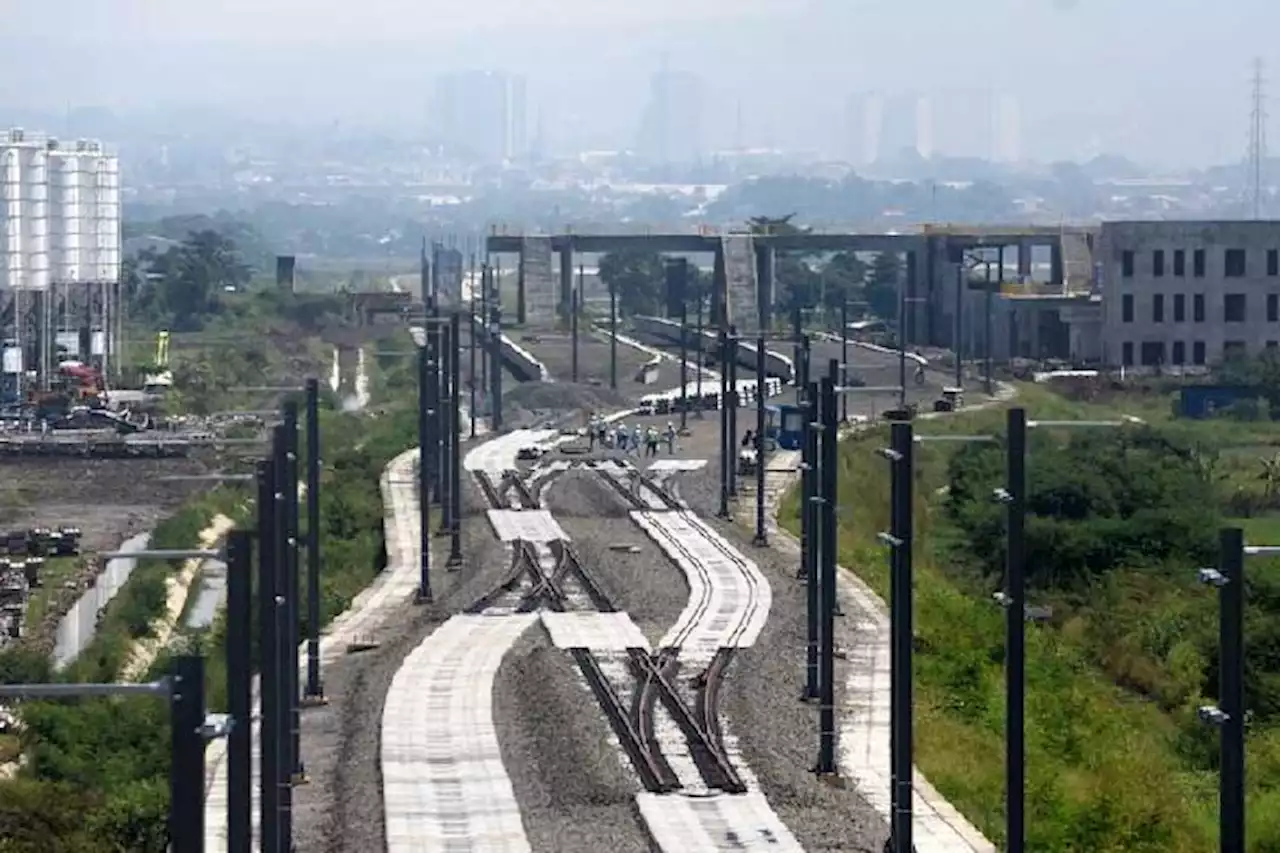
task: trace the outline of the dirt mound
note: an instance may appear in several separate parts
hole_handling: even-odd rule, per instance
[[[529,382],[520,384],[504,394],[504,404],[532,411],[559,411],[585,409],[592,410],[612,410],[626,407],[627,402],[624,396],[608,388],[580,384]]]

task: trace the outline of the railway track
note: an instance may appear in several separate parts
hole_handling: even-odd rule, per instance
[[[678,647],[664,648],[654,656],[647,647],[632,645],[624,649],[570,648],[571,654],[646,791],[659,794],[677,791],[742,793],[746,788],[722,744],[716,704],[724,666],[709,667],[686,685],[675,680],[680,668]],[[468,615],[500,615],[523,614],[545,609],[554,613],[615,614],[619,611],[567,541],[559,539],[542,542],[516,540],[511,543],[512,564],[505,581],[467,608]],[[507,473],[496,486],[484,472],[476,472],[477,481],[494,509],[532,508],[539,505],[538,496],[518,474]],[[674,721],[679,740],[663,734],[659,708]],[[623,700],[624,691],[630,691],[630,701]]]
[[[662,485],[632,464],[623,460],[603,460],[585,463],[593,470],[630,505],[639,510],[682,510],[687,508]]]

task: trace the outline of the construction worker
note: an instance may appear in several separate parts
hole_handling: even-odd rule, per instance
[[[630,438],[629,447],[633,455],[639,456],[642,451],[643,432],[640,424],[636,424],[633,428]]]
[[[659,437],[659,432],[655,427],[651,426],[645,432],[646,448],[645,457],[656,457],[658,453]]]
[[[675,441],[678,434],[673,422],[669,421],[664,432],[664,435],[668,448],[669,455],[674,455],[675,451]]]

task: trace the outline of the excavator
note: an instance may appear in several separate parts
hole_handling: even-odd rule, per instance
[[[74,407],[102,408],[103,404],[103,378],[97,369],[78,361],[64,361],[59,366],[57,374],[52,379],[48,391],[33,390],[29,393],[28,404],[33,408],[36,419],[51,419],[63,417]]]
[[[169,355],[170,333],[166,330],[162,330],[158,333],[155,360],[156,373],[148,373],[144,378],[144,390],[156,393],[163,392],[172,386],[173,380],[173,374],[169,366]]]

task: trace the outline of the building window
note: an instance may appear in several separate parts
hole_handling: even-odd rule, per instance
[[[1172,364],[1177,365],[1181,365],[1185,364],[1185,342],[1181,341],[1175,341],[1172,345]]]
[[[1164,294],[1154,294],[1152,305],[1152,318],[1154,323],[1160,323],[1164,322]]]
[[[1123,250],[1121,256],[1122,278],[1132,278],[1134,275],[1134,252],[1131,250]]]
[[[1130,323],[1134,322],[1134,298],[1132,294],[1122,294],[1122,323]]]
[[[1232,360],[1242,358],[1247,355],[1247,346],[1245,341],[1237,340],[1228,340],[1224,342],[1223,351],[1224,360]]]
[[[1158,366],[1164,362],[1164,354],[1165,348],[1163,342],[1142,342],[1140,352],[1142,366]]]
[[[1267,294],[1266,305],[1267,322],[1280,322],[1280,295],[1274,294]]]
[[[1164,251],[1158,249],[1153,251],[1152,260],[1152,269],[1153,277],[1163,277],[1165,272],[1165,260]]]
[[[1193,355],[1192,360],[1195,365],[1204,365],[1206,362],[1206,347],[1204,341],[1193,342]]]
[[[1205,298],[1204,294],[1195,294],[1193,297],[1193,321],[1199,323],[1205,322],[1206,317],[1205,306]]]
[[[1173,322],[1178,323],[1182,323],[1186,321],[1185,300],[1185,294],[1175,294],[1173,298]]]
[[[1227,249],[1224,253],[1224,277],[1244,277],[1246,273],[1246,253],[1244,249]]]
[[[1206,263],[1205,249],[1195,249],[1193,252],[1193,277],[1201,278],[1205,277]]]
[[[1133,366],[1134,362],[1134,351],[1133,342],[1127,341],[1122,343],[1122,366]]]
[[[1268,350],[1274,350],[1280,347],[1280,342],[1273,340],[1267,340],[1264,347]]]
[[[1280,250],[1270,248],[1267,252],[1267,276],[1272,277],[1280,276]]]
[[[1246,319],[1247,307],[1246,295],[1239,293],[1229,293],[1224,296],[1224,321],[1230,323],[1243,323]]]
[[[1176,277],[1185,277],[1186,272],[1185,267],[1185,250],[1178,249],[1173,251],[1173,275]]]

